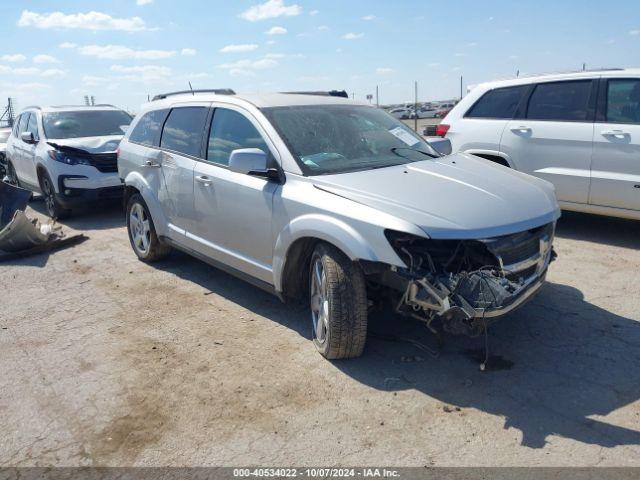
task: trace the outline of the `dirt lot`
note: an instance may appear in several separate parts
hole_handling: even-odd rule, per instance
[[[548,283],[535,300],[491,329],[489,338],[492,354],[502,357],[501,370],[480,372],[474,354],[484,341],[449,337],[438,359],[407,343],[372,337],[361,359],[331,363],[320,358],[309,341],[310,321],[305,308],[283,305],[275,298],[185,255],[177,254],[152,267],[137,261],[129,246],[120,209],[113,207],[66,221],[67,232],[82,231],[91,238],[75,248],[0,265],[0,465],[319,465],[640,465],[640,223],[570,214],[561,218],[556,246],[560,258],[551,267]],[[426,344],[434,344],[423,327],[385,313],[372,319],[372,331],[415,338]],[[41,201],[31,205],[42,212]]]

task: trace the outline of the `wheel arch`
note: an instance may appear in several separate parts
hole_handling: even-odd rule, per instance
[[[377,256],[366,240],[348,224],[332,217],[324,215],[310,214],[296,219],[287,225],[279,235],[275,243],[273,268],[274,284],[276,291],[281,292],[284,298],[295,298],[306,289],[308,277],[307,265],[315,247],[320,241],[331,245],[341,251],[352,261],[363,260],[377,261]]]
[[[156,192],[149,184],[145,178],[140,173],[133,171],[128,174],[124,180],[124,187],[123,200],[125,209],[131,196],[137,193],[141,195],[144,200],[151,215],[158,236],[165,236],[168,232],[167,226],[168,222],[165,216]]]

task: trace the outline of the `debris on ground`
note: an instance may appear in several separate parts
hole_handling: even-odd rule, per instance
[[[36,219],[31,219],[25,214],[25,210],[32,193],[29,191],[2,181],[0,185],[0,261],[17,258],[64,248],[82,242],[88,238],[82,234],[65,237],[61,227],[52,223],[42,224]]]

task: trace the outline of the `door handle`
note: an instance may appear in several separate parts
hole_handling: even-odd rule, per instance
[[[514,132],[519,132],[526,133],[531,132],[531,128],[526,126],[518,126],[516,127],[511,127],[510,130]]]
[[[211,178],[205,175],[199,175],[201,176],[196,176],[195,179],[197,181],[205,186],[211,186]]]
[[[622,137],[629,135],[629,133],[621,130],[605,130],[601,132],[601,135],[605,136],[609,136]]]
[[[151,160],[147,160],[140,166],[147,168],[157,168],[161,167],[161,164],[157,162]]]

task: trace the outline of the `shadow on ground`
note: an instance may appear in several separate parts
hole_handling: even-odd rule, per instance
[[[640,221],[629,220],[574,212],[568,212],[564,211],[557,225],[556,234],[558,237],[599,243],[626,248],[631,248],[636,249],[640,248]]]
[[[640,445],[639,416],[635,425],[617,426],[611,418],[599,421],[598,416],[606,416],[640,398],[640,322],[611,313],[585,301],[580,290],[564,285],[548,283],[534,300],[515,313],[504,318],[489,330],[489,351],[514,365],[510,369],[481,372],[475,355],[469,351],[483,352],[484,339],[447,336],[439,357],[433,358],[411,343],[382,340],[387,336],[409,338],[434,346],[433,336],[418,322],[410,321],[388,312],[372,314],[370,320],[370,331],[376,332],[376,337],[369,337],[364,355],[358,359],[334,362],[334,366],[353,379],[378,390],[393,391],[412,389],[443,402],[443,408],[452,415],[464,414],[464,409],[475,409],[504,418],[504,429],[514,428],[522,433],[522,445],[534,448],[543,448],[551,434],[608,448],[623,445]],[[176,253],[158,265],[161,269],[198,284],[260,315],[286,326],[309,340],[311,327],[306,307],[299,305],[283,305],[275,297],[181,253]]]
[[[80,232],[91,230],[99,230],[116,228],[125,226],[125,216],[122,207],[121,201],[117,200],[87,204],[86,206],[75,209],[70,217],[58,222],[60,225],[69,227]],[[35,196],[29,204],[31,208],[40,214],[48,218],[45,205],[41,197]]]

